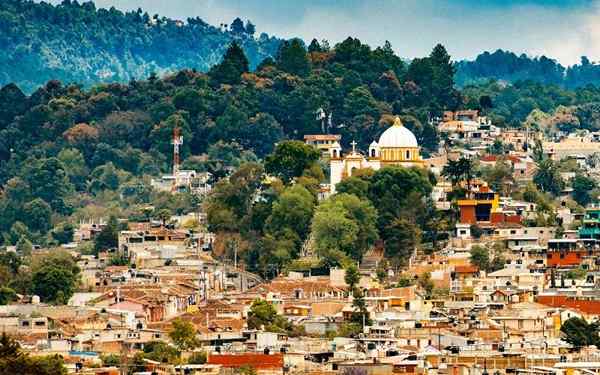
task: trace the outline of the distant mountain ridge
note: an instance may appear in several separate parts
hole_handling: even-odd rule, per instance
[[[122,12],[114,8],[98,10],[92,2],[80,3],[68,0],[57,6],[42,2],[38,3],[28,0],[1,0],[0,5],[0,86],[13,82],[26,92],[31,92],[51,79],[79,83],[87,86],[102,82],[127,82],[134,79],[146,78],[153,73],[160,74],[185,68],[207,71],[210,67],[219,62],[228,46],[234,40],[242,46],[253,68],[265,58],[275,54],[282,40],[263,34],[255,38],[253,24],[244,24],[239,20],[226,30],[209,25],[199,18],[191,18],[184,22],[157,16],[151,16],[141,10]]]
[[[252,70],[265,58],[275,56],[282,40],[265,34],[255,37],[253,25],[237,19],[228,28],[211,26],[199,18],[189,18],[184,22],[146,13],[142,10],[123,12],[113,7],[109,9],[97,8],[94,3],[65,0],[58,6],[30,0],[1,0],[0,5],[0,87],[13,82],[27,93],[31,93],[52,79],[89,86],[105,82],[127,82],[138,79],[144,79],[155,73],[159,75],[187,68],[205,72],[220,61],[225,51],[232,41],[237,41],[244,50]],[[592,84],[600,87],[600,65],[590,62],[588,58],[582,56],[581,63],[567,68],[547,56],[531,57],[501,50],[481,53],[474,61],[459,61],[455,63],[456,72],[455,81],[459,87],[495,80],[511,83],[527,80],[570,88],[580,87]]]
[[[528,80],[548,84],[553,84],[569,88],[583,87],[589,84],[600,86],[600,65],[592,62],[586,57],[582,55],[580,63],[566,68],[555,60],[545,56],[537,57],[530,57],[524,54],[518,55],[512,52],[499,49],[492,53],[486,51],[478,56],[474,61],[461,61],[456,63],[456,71],[455,80],[460,87],[469,84],[475,84],[492,79],[504,81],[511,83]]]

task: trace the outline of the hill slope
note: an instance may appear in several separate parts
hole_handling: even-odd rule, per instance
[[[554,84],[570,88],[582,87],[591,84],[600,86],[600,65],[589,61],[587,57],[583,56],[580,63],[569,67],[565,67],[556,61],[545,56],[537,57],[530,57],[524,54],[518,55],[509,51],[497,50],[493,53],[485,52],[481,54],[473,61],[463,61],[456,63],[456,83],[462,87],[468,84],[479,83],[493,79],[513,83],[519,81],[529,80],[545,84]]]
[[[89,85],[101,82],[126,82],[133,79],[146,78],[153,72],[160,73],[188,68],[204,71],[219,62],[228,45],[235,39],[242,46],[250,62],[250,66],[254,67],[266,57],[274,55],[281,41],[264,34],[255,39],[252,25],[248,28],[238,24],[225,31],[207,24],[199,18],[188,19],[186,23],[156,16],[152,17],[140,10],[124,13],[116,9],[96,9],[93,3],[64,2],[57,6],[25,0],[2,0],[0,6],[0,86],[13,82],[28,93],[52,79]]]

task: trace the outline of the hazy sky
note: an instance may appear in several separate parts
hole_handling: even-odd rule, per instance
[[[579,62],[580,56],[587,55],[593,61],[600,60],[600,0],[375,0],[180,0],[95,0],[96,5],[100,7],[114,6],[120,9],[135,9],[140,7],[152,14],[156,13],[172,18],[183,19],[197,15],[212,24],[228,23],[237,16],[245,20],[249,19],[257,26],[257,31],[283,37],[300,37],[309,42],[313,38],[328,39],[332,45],[350,35],[372,45],[380,45],[388,39],[400,56],[409,58],[427,54],[437,42],[443,43],[455,59],[472,58],[483,50],[508,49],[518,53],[525,52],[531,55],[548,55],[567,65]],[[61,0],[51,0],[55,3]]]

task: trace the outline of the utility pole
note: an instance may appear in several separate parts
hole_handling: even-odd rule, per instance
[[[525,150],[528,154],[529,150],[529,123],[527,120],[525,123],[526,127],[525,144]]]
[[[237,269],[237,250],[238,252],[237,246],[237,242],[234,240],[233,244],[234,248],[234,269],[238,270]]]
[[[180,147],[183,143],[183,137],[180,133],[180,129],[177,125],[173,130],[173,138],[172,142],[173,146],[173,163],[172,167],[173,179],[173,183],[172,190],[175,191],[179,184],[179,166],[180,160],[179,155]]]

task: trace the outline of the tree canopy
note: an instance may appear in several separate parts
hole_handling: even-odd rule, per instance
[[[0,45],[2,49],[0,64],[3,68],[0,78],[0,85],[14,82],[30,93],[50,79],[78,82],[87,86],[105,82],[126,82],[147,77],[154,72],[161,73],[187,68],[206,71],[219,62],[228,45],[235,41],[245,52],[248,57],[247,65],[254,67],[267,56],[275,56],[282,40],[264,34],[255,37],[255,26],[249,21],[245,24],[237,17],[226,30],[210,25],[198,17],[190,17],[184,22],[157,15],[151,15],[139,9],[124,12],[112,7],[108,9],[98,8],[91,2],[64,1],[57,5],[47,2],[33,2],[17,0],[7,0],[0,3],[2,18],[0,25]]]

